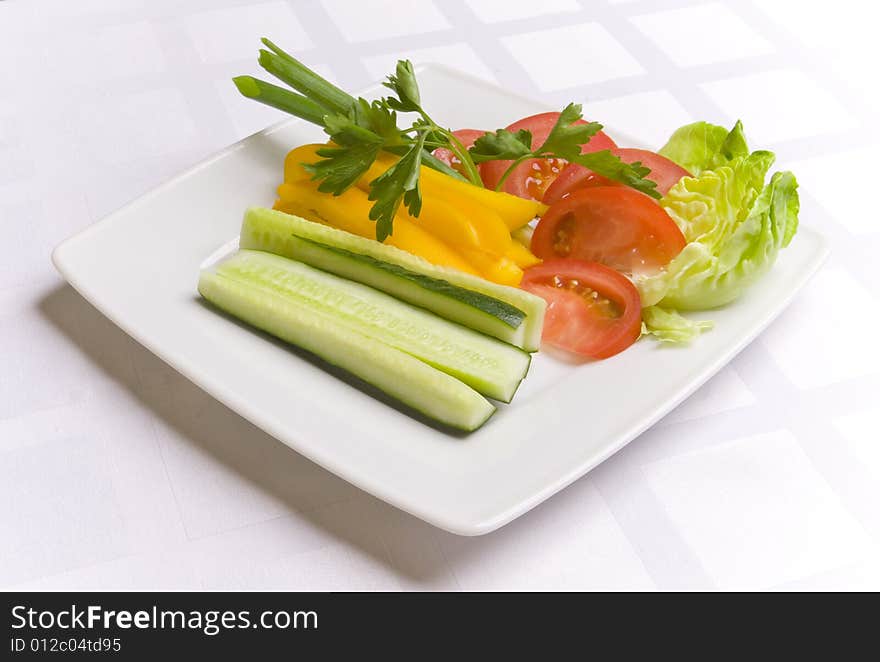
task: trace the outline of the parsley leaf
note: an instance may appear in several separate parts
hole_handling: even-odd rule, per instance
[[[408,60],[401,60],[397,62],[395,74],[389,76],[387,81],[382,84],[396,93],[397,98],[391,97],[385,99],[385,103],[391,108],[404,112],[421,112],[421,106],[420,93],[412,63]]]
[[[661,197],[656,191],[656,183],[644,177],[651,171],[638,162],[629,165],[608,150],[585,153],[581,153],[582,146],[588,143],[592,137],[602,129],[602,125],[595,122],[575,123],[582,119],[582,105],[570,103],[564,108],[544,142],[540,146],[532,148],[532,134],[524,128],[514,132],[504,129],[482,135],[468,151],[475,163],[497,160],[513,161],[499,181],[499,189],[509,175],[522,161],[532,158],[558,158],[584,166],[605,177],[625,184],[655,198]]]
[[[602,125],[592,121],[584,124],[574,124],[582,118],[582,105],[570,103],[564,108],[549,135],[541,147],[537,149],[536,153],[546,157],[553,156],[560,157],[569,162],[581,165],[604,177],[620,182],[652,197],[657,198],[661,197],[656,190],[656,182],[644,178],[651,170],[638,162],[630,164],[624,162],[608,150],[581,153],[582,145],[588,143],[591,137],[602,129]]]
[[[352,186],[367,172],[375,160],[381,147],[381,143],[373,142],[364,142],[340,147],[323,147],[316,152],[322,159],[312,164],[303,164],[306,169],[313,174],[312,180],[321,180],[318,186],[319,191],[339,195]]]
[[[412,216],[418,216],[421,210],[422,200],[419,179],[424,140],[422,135],[401,159],[390,168],[370,183],[369,199],[375,202],[368,217],[376,221],[376,239],[381,242],[392,234],[394,217],[402,201]]]
[[[371,102],[359,97],[352,107],[349,117],[355,124],[371,131],[381,137],[386,144],[392,145],[401,143],[400,130],[397,125],[397,114],[378,100]]]
[[[595,122],[580,124],[573,124],[582,118],[582,105],[571,103],[564,108],[544,143],[537,149],[535,153],[550,154],[570,160],[567,155],[579,154],[583,145],[589,142],[593,135],[602,129],[602,125]]]
[[[487,133],[477,139],[469,150],[474,163],[480,163],[492,160],[511,160],[530,155],[531,151],[532,135],[530,131],[523,129],[513,132],[506,129],[500,129],[493,133]]]
[[[336,145],[320,148],[316,153],[323,158],[316,163],[303,165],[313,175],[312,180],[320,180],[319,191],[339,195],[357,182],[363,174],[367,172],[383,146],[400,144],[400,132],[396,125],[396,114],[376,102],[371,103],[359,97],[354,103],[348,114],[331,114],[324,117],[325,131]]]
[[[320,180],[318,190],[338,196],[353,185],[370,167],[375,160],[383,144],[383,138],[369,129],[359,125],[351,117],[340,114],[328,114],[324,118],[325,131],[335,144],[318,150],[317,154],[323,158],[315,163],[302,165],[312,174],[312,180]]]
[[[568,160],[588,168],[597,174],[622,183],[650,196],[659,199],[660,195],[656,190],[657,183],[644,177],[650,173],[650,169],[644,166],[640,162],[626,163],[606,149],[599,151],[573,155]]]
[[[373,143],[381,145],[383,141],[382,136],[365,127],[360,125],[348,115],[336,114],[324,115],[324,130],[330,137],[335,144],[351,146],[363,143]]]

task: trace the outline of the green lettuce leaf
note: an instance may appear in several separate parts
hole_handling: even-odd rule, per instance
[[[676,343],[685,343],[690,342],[697,337],[700,333],[713,327],[713,323],[709,321],[694,321],[684,317],[675,311],[658,306],[651,306],[643,309],[642,313],[643,325],[643,334],[652,335],[661,342]]]
[[[634,281],[640,292],[643,306],[653,306],[663,300],[678,283],[691,275],[693,264],[704,264],[706,256],[715,256],[748,215],[763,186],[764,180],[774,157],[772,153],[760,151],[733,161],[714,170],[704,172],[698,177],[685,177],[672,187],[659,202],[679,227],[689,244],[663,271],[646,275],[634,274]]]
[[[772,152],[757,151],[751,154],[704,172],[699,177],[683,178],[669,190],[660,203],[680,228],[688,242],[699,242],[705,245],[714,253],[724,244],[734,230],[746,217],[764,185],[766,175],[775,158]]]
[[[696,122],[682,127],[675,131],[664,147],[658,153],[680,165],[694,176],[698,176],[704,172],[727,164],[735,159],[748,156],[749,152],[741,121],[737,121],[733,128],[729,131],[723,127],[705,122]]]
[[[788,245],[797,230],[799,205],[796,179],[791,172],[775,172],[765,187],[765,179],[775,157],[768,151],[749,152],[740,121],[730,131],[701,121],[679,128],[659,152],[691,172],[694,176],[682,178],[659,203],[681,229],[688,243],[678,256],[661,271],[651,274],[636,274],[632,277],[642,297],[644,332],[666,342],[687,342],[709,327],[708,323],[689,320],[676,311],[715,309],[734,300],[771,268],[780,249]]]
[[[772,266],[780,249],[788,245],[797,229],[799,205],[796,179],[791,172],[776,172],[758,196],[744,220],[729,226],[722,241],[691,241],[664,271],[636,282],[642,294],[644,306],[660,303],[665,307],[680,310],[694,310],[715,308],[733,301]],[[670,191],[670,195],[681,195],[683,191]],[[703,177],[718,176],[714,173],[706,172]]]

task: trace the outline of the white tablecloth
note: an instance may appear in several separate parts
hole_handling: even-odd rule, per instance
[[[21,589],[124,588],[151,589],[757,589],[880,588],[880,269],[880,221],[876,210],[878,98],[871,3],[758,0],[753,2],[520,0],[5,0],[0,6],[0,238],[0,587]],[[398,57],[445,62],[554,104],[584,100],[587,115],[661,143],[673,127],[697,118],[729,124],[741,116],[753,144],[774,150],[802,181],[802,221],[828,235],[834,252],[829,264],[775,324],[695,396],[612,459],[524,517],[488,536],[468,539],[441,532],[355,489],[275,441],[201,392],[115,328],[58,277],[48,259],[53,245],[208,154],[278,119],[279,113],[240,98],[228,79],[236,73],[256,73],[255,55],[260,35],[268,35],[347,89],[358,89],[385,75]]]

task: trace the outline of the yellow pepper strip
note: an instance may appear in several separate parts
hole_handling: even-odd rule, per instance
[[[299,181],[311,180],[312,175],[302,167],[302,163],[313,163],[322,158],[317,155],[317,150],[329,146],[325,144],[306,144],[292,150],[286,155],[284,163],[284,182],[292,183]]]
[[[527,225],[511,232],[511,235],[514,241],[519,243],[528,248],[530,247],[532,238],[534,233],[534,227]]]
[[[530,250],[518,241],[513,241],[504,256],[515,263],[518,267],[525,268],[541,263],[543,261],[534,255]]]
[[[491,210],[465,199],[446,199],[424,193],[419,217],[413,217],[401,206],[401,211],[413,222],[457,249],[468,247],[502,255],[512,243],[509,232],[498,214]],[[373,173],[375,166],[358,183],[358,187],[368,193],[370,181],[383,172],[382,166],[378,166],[378,172]]]
[[[435,185],[430,192],[422,183],[423,201],[421,212],[415,221],[423,224],[425,228],[457,247],[469,246],[493,253],[503,254],[511,242],[510,233],[500,215],[492,208],[476,202],[469,198],[438,191]],[[357,184],[365,191],[369,191],[369,183],[394,164],[396,157],[389,154],[387,159],[381,155]],[[423,166],[422,175],[427,170]]]
[[[413,218],[402,207],[395,216],[394,233],[386,242],[425,258],[432,263],[447,265],[504,284],[517,285],[522,277],[522,268],[541,262],[527,248],[512,240],[506,222],[487,203],[506,202],[512,198],[518,214],[532,214],[538,204],[512,196],[486,191],[485,200],[478,200],[479,196],[459,195],[462,191],[482,190],[472,185],[463,183],[463,187],[456,186],[459,182],[440,173],[425,176],[429,169],[423,169],[423,206],[419,217]],[[317,184],[301,165],[319,160],[316,150],[326,145],[310,144],[298,147],[287,154],[284,165],[284,183],[277,189],[280,197],[274,208],[371,238],[375,238],[375,224],[367,218],[371,205],[366,195],[370,182],[392,165],[397,157],[383,154],[358,183],[358,189],[352,188],[338,196],[317,192]]]
[[[320,192],[312,182],[304,181],[291,183],[285,183],[278,187],[279,200],[275,204],[275,209],[338,228],[371,239],[375,239],[375,223],[368,218],[372,203],[361,189],[352,188],[337,196]],[[469,260],[400,214],[394,220],[393,234],[386,239],[386,243],[420,256],[434,264],[452,267],[468,273],[485,277]]]
[[[461,253],[466,260],[482,273],[485,278],[494,282],[505,285],[518,286],[523,276],[523,270],[507,257],[494,255],[475,249],[460,249]]]
[[[420,173],[420,183],[425,197],[437,197],[442,199],[455,200],[467,199],[489,208],[499,215],[509,230],[516,230],[546,212],[547,206],[532,200],[527,200],[502,192],[498,192],[461,181],[432,169],[422,166]],[[376,160],[385,169],[394,163],[398,157],[382,152]]]
[[[423,198],[422,210],[417,218],[407,214],[410,220],[453,247],[470,247],[503,255],[511,243],[509,231],[499,215],[491,209],[465,198],[447,200],[439,196],[432,196],[425,194]],[[302,167],[302,163],[312,163],[320,159],[316,151],[325,145],[313,144],[300,146],[287,154],[284,166],[284,181],[290,183],[311,179],[311,175]],[[356,185],[369,193],[369,183],[383,173],[394,161],[375,163]]]
[[[420,181],[425,198],[453,201],[457,204],[463,200],[467,200],[493,212],[491,216],[498,215],[508,230],[515,230],[523,226],[546,211],[547,207],[539,202],[528,200],[502,192],[497,192],[461,181],[429,168],[422,166],[420,173]],[[307,144],[294,149],[287,154],[284,165],[284,181],[291,182],[311,178],[311,174],[301,167],[301,163],[312,163],[320,159],[315,151],[327,144]],[[366,185],[394,163],[399,158],[394,155],[382,152],[366,176]],[[468,209],[475,219],[480,216],[473,213],[474,206],[469,204]]]

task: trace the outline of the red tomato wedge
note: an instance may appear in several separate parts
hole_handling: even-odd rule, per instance
[[[666,211],[651,198],[631,188],[606,186],[579,189],[549,207],[537,225],[531,240],[531,250],[536,256],[546,260],[561,257],[566,257],[602,263],[614,269],[627,273],[652,272],[666,265],[684,248],[686,241],[681,231]]]
[[[526,269],[520,287],[545,299],[548,304],[545,316],[542,339],[547,344],[583,357],[601,359],[615,355],[633,344],[639,337],[641,330],[641,302],[635,286],[622,274],[602,264],[573,259],[554,259]]]
[[[651,170],[646,178],[656,182],[658,192],[664,196],[672,186],[682,178],[691,174],[674,162],[656,153],[646,150],[630,148],[614,148],[609,150],[626,163],[640,162]],[[568,164],[547,189],[542,200],[546,204],[553,204],[576,189],[596,186],[624,186],[619,183],[601,176],[583,166],[576,164]]]
[[[506,179],[502,190],[506,192],[523,198],[541,200],[545,192],[566,165],[567,161],[560,159],[530,159],[519,165]],[[559,117],[559,112],[548,112],[524,118],[506,127],[510,131],[514,132],[521,129],[529,130],[532,134],[532,147],[540,146],[546,139]],[[494,190],[512,161],[489,161],[481,164],[481,174],[485,186]],[[613,140],[600,130],[582,148],[583,153],[612,148],[616,146]],[[579,120],[574,124],[585,124],[586,120]]]
[[[464,174],[464,170],[459,159],[455,156],[453,151],[447,148],[437,148],[432,153],[438,160],[442,161],[456,170]],[[453,132],[453,134],[462,144],[465,149],[470,148],[478,138],[486,133],[486,131],[470,129],[461,129]]]

